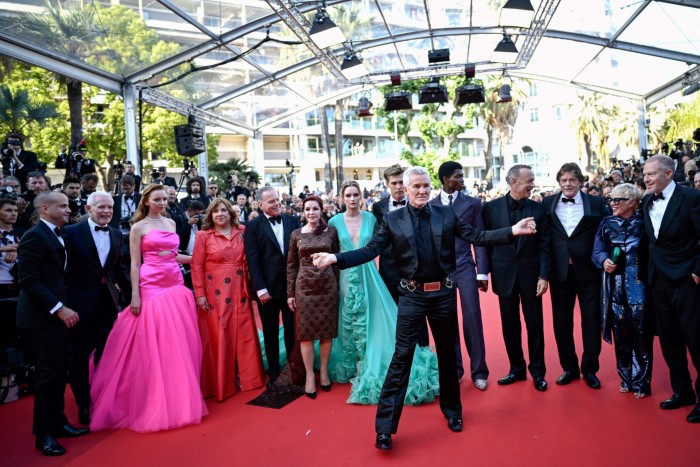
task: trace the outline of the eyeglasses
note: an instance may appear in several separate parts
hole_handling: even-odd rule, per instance
[[[606,200],[609,204],[614,205],[619,205],[620,202],[625,201],[627,201],[631,198],[615,198],[607,197]]]

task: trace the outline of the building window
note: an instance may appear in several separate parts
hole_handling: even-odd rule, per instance
[[[556,106],[555,109],[555,116],[557,120],[561,120],[562,118],[562,109],[560,106]]]
[[[530,82],[529,85],[529,96],[537,96],[537,84],[534,82]]]
[[[352,176],[353,180],[359,180],[359,173],[357,169],[354,169],[352,173]]]
[[[531,122],[535,122],[539,121],[538,110],[537,108],[531,108],[530,111],[530,120]]]
[[[315,179],[317,182],[321,181],[321,175],[320,170],[316,169],[315,172]]]
[[[307,140],[307,149],[310,151],[316,152],[320,152],[321,151],[320,138],[316,137],[308,137]]]
[[[367,169],[366,172],[366,180],[371,180],[372,178],[372,171],[371,169]]]

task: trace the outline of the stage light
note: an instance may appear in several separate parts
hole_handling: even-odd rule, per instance
[[[504,84],[502,85],[501,85],[498,93],[499,95],[499,99],[496,103],[507,103],[512,101],[511,90],[511,86],[508,84]]]
[[[494,51],[491,58],[491,62],[508,63],[515,63],[518,55],[518,51],[515,45],[510,36],[504,34],[502,39],[497,46]]]
[[[374,116],[371,112],[371,108],[374,104],[368,98],[363,96],[358,101],[358,110],[357,115],[361,117]]]
[[[428,52],[428,63],[431,64],[442,63],[450,61],[450,52],[448,48],[442,49],[432,50]]]
[[[363,62],[354,52],[350,51],[346,53],[345,57],[341,66],[341,71],[346,79],[350,80],[364,76],[368,74],[368,71]]]
[[[401,78],[400,74],[396,73],[397,74],[391,74],[390,77],[391,83],[393,86],[397,86],[401,84]]]
[[[475,76],[475,72],[476,66],[473,64],[466,64],[465,67],[465,77],[468,78],[474,78]]]
[[[385,98],[385,102],[384,106],[386,111],[405,110],[412,110],[412,94],[407,91],[395,91],[397,92],[388,93]]]
[[[505,26],[511,26],[527,28],[530,27],[534,13],[534,9],[530,1],[531,0],[508,0],[501,10],[500,25]]]
[[[446,86],[440,84],[439,78],[432,78],[431,81],[421,88],[419,96],[419,104],[440,103],[446,103],[448,100],[448,95]]]
[[[326,10],[325,3],[320,7],[315,16],[311,27],[309,31],[309,36],[320,49],[328,48],[344,42],[347,40],[342,31],[330,18]]]
[[[465,104],[474,103],[481,103],[485,102],[485,91],[483,85],[468,84],[459,87],[456,89],[455,94],[454,106],[458,107]]]

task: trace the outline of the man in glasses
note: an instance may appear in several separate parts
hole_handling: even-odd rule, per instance
[[[564,371],[556,381],[557,385],[566,385],[579,378],[582,374],[587,385],[593,389],[600,389],[600,382],[596,374],[599,369],[599,355],[601,350],[600,311],[600,273],[591,260],[595,236],[601,220],[612,213],[603,198],[582,193],[580,189],[584,176],[576,163],[565,163],[555,175],[561,191],[545,198],[543,202],[550,228],[550,247],[551,257],[550,290],[553,312],[553,322],[560,363]],[[583,347],[580,368],[574,342],[574,308],[577,297],[580,306]]]

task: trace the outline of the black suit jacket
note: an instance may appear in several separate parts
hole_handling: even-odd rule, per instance
[[[595,236],[601,221],[612,213],[602,197],[581,194],[584,211],[584,215],[570,237],[566,232],[556,213],[556,207],[562,197],[561,192],[544,198],[543,205],[547,214],[547,220],[550,227],[550,250],[552,254],[550,280],[565,281],[568,275],[569,259],[570,257],[577,279],[588,281],[600,281],[600,270],[596,268],[591,259]]]
[[[482,218],[482,205],[479,199],[469,196],[461,192],[454,192],[453,203],[452,207],[456,215],[471,226],[481,230],[485,230],[485,225]],[[456,261],[458,266],[468,266],[473,268],[476,264],[477,274],[489,274],[488,257],[488,251],[486,247],[480,246],[474,246],[474,254],[472,254],[472,244],[458,238],[456,241]],[[428,203],[438,205],[442,205],[441,197],[437,196]],[[464,272],[458,268],[457,275]]]
[[[255,298],[259,290],[267,289],[273,299],[285,298],[287,289],[286,270],[287,257],[289,249],[289,240],[292,231],[300,228],[300,221],[294,216],[282,214],[284,251],[280,250],[278,243],[269,221],[264,214],[260,215],[247,223],[244,238],[244,244],[251,281],[251,289]]]
[[[23,165],[21,169],[15,169],[14,176],[20,180],[22,191],[27,191],[27,177],[30,172],[36,171],[38,161],[38,157],[34,152],[22,150],[18,156]],[[10,171],[10,167],[3,167],[3,172],[5,176],[11,175]]]
[[[43,221],[39,221],[36,225],[28,230],[22,237],[19,244],[18,253],[19,277],[20,289],[17,311],[17,326],[24,329],[36,330],[56,328],[61,329],[66,327],[59,318],[49,312],[60,302],[66,302],[65,274],[65,263],[67,253],[56,235]]]
[[[109,233],[110,243],[110,249],[104,268],[101,264],[95,243],[90,230],[90,225],[86,220],[75,225],[66,227],[64,238],[71,254],[66,275],[67,305],[84,317],[99,312],[108,311],[96,309],[99,301],[100,286],[104,278],[111,295],[115,311],[120,311],[119,294],[114,284],[118,284],[123,289],[128,285],[123,270],[119,265],[122,243],[122,235],[120,231],[110,227]]]
[[[677,185],[668,202],[661,224],[658,237],[655,236],[649,213],[652,195],[648,195],[643,198],[641,206],[644,218],[645,229],[649,242],[649,253],[648,284],[653,285],[654,278],[659,273],[672,280],[677,280],[685,278],[693,274],[700,277],[700,191]]]
[[[409,279],[413,277],[418,267],[418,261],[415,235],[411,215],[407,207],[387,213],[379,230],[365,247],[336,255],[338,259],[338,264],[341,269],[355,266],[368,262],[384,251],[388,246],[392,246],[396,262],[396,267],[399,277]],[[440,206],[428,204],[432,237],[437,254],[440,266],[446,274],[452,274],[456,269],[455,239],[460,238],[473,244],[481,245],[496,244],[505,244],[512,241],[512,231],[510,227],[490,232],[477,230],[456,216],[452,208],[448,206]]]
[[[379,261],[379,271],[380,275],[386,284],[390,285],[399,283],[400,279],[395,265],[396,263],[391,244],[385,251],[381,253]],[[381,226],[385,215],[389,212],[389,203],[394,199],[390,196],[386,196],[372,205],[372,211],[376,218],[377,222],[377,226]]]
[[[112,219],[108,225],[120,230],[120,225],[122,205],[123,195],[113,196],[114,205],[113,206],[113,215]],[[132,216],[139,204],[141,199],[141,195],[137,193],[134,193],[134,209],[132,212]]]
[[[522,294],[528,298],[536,297],[538,277],[548,278],[550,273],[550,242],[546,214],[542,205],[529,199],[524,200],[522,218],[534,217],[537,227],[537,234],[520,238],[511,244],[492,246],[488,247],[489,263],[494,293],[500,296],[508,296],[512,295],[516,282]],[[483,208],[483,217],[485,228],[494,229],[511,226],[506,196],[503,196],[485,204]]]

